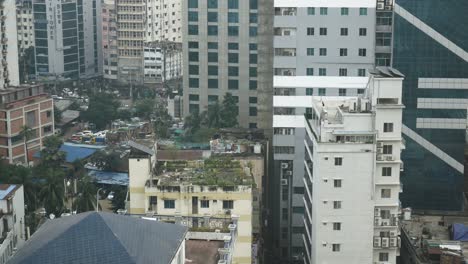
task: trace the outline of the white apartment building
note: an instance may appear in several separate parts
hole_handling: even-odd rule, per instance
[[[182,0],[147,0],[147,24],[146,41],[148,42],[161,41],[182,42],[182,29],[181,31],[182,23]]]
[[[102,29],[102,37],[101,44],[102,42],[103,64],[103,78],[113,80],[117,79],[118,71],[118,63],[117,22],[117,16],[116,11],[115,0],[104,0],[102,3],[101,21]]]
[[[152,43],[146,43],[144,50],[144,69],[145,83],[160,83],[171,80],[182,78],[182,64],[183,66],[182,56],[183,56],[181,43],[169,42],[156,42]]]
[[[9,86],[15,86],[19,85],[18,53],[17,32],[16,4],[15,0],[4,0],[0,6],[0,51],[1,49],[0,58],[0,90]]]
[[[0,264],[6,263],[11,256],[21,247],[22,247],[26,240],[25,225],[24,191],[23,185],[4,184],[0,184],[0,219],[1,223],[0,228],[1,233],[0,242]]]
[[[34,46],[34,27],[32,7],[32,0],[23,0],[21,1],[17,1],[17,19],[18,41],[18,45],[20,54],[30,47]]]
[[[380,68],[372,72],[364,95],[355,98],[339,100],[322,98],[312,104],[312,113],[306,117],[306,137],[304,141],[305,153],[304,166],[306,172],[303,179],[305,188],[304,201],[305,206],[304,221],[305,230],[304,239],[305,248],[304,255],[304,263],[396,263],[396,258],[399,254],[399,195],[401,188],[399,175],[402,165],[400,154],[404,147],[401,134],[402,120],[402,87],[403,75],[392,68]]]
[[[279,258],[284,262],[289,261],[295,263],[302,262],[303,242],[302,235],[304,231],[303,217],[304,209],[303,197],[304,193],[304,146],[305,130],[304,115],[312,112],[312,103],[319,98],[334,98],[339,99],[350,98],[364,94],[366,85],[368,81],[368,77],[306,76],[274,76],[273,119],[274,170],[275,192],[281,194],[271,199],[278,199],[271,203],[276,205],[273,226],[273,233],[277,235],[275,247]]]

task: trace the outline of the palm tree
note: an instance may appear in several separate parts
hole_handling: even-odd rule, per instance
[[[23,125],[21,128],[19,135],[23,138],[25,158],[27,166],[29,166],[28,147],[28,141],[35,135],[35,131],[26,125]]]
[[[89,176],[84,176],[78,183],[78,188],[79,194],[77,199],[75,203],[76,205],[76,209],[78,213],[83,212],[85,212],[95,210],[96,202],[96,187],[91,180]]]
[[[49,214],[53,213],[57,216],[61,214],[64,208],[64,199],[65,195],[64,190],[64,172],[60,169],[53,169],[51,168],[46,170],[45,177],[45,182],[42,187],[39,193],[39,197],[45,208],[47,213]]]

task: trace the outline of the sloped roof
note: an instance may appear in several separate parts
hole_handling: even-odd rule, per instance
[[[19,263],[25,264],[32,263],[50,264],[75,263],[102,264],[100,263],[127,264],[133,263],[137,264],[156,263],[166,264],[171,262],[185,238],[187,228],[182,226],[103,212],[88,212],[76,215],[59,218],[47,221],[13,257],[8,263],[14,264]]]
[[[60,148],[59,150],[65,152],[66,157],[65,160],[67,163],[71,163],[75,161],[76,160],[80,160],[85,159],[89,157],[97,151],[99,149],[93,148],[82,147],[76,146],[72,146],[67,144],[63,144]],[[39,151],[35,153],[33,157],[38,158],[40,158],[41,154]]]

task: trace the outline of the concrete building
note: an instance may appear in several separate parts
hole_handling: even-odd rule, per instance
[[[160,84],[168,81],[182,78],[182,47],[181,43],[169,42],[155,42],[151,43],[145,43],[144,54],[144,74],[145,78],[144,80],[145,84],[156,83]]]
[[[0,46],[1,52],[0,57],[1,61],[0,72],[0,89],[10,86],[14,86],[19,85],[18,53],[17,32],[16,4],[15,0],[4,0],[0,7]]]
[[[32,7],[32,0],[23,0],[21,1],[16,1],[17,7],[17,20],[18,42],[18,46],[20,54],[24,53],[26,49],[34,46],[34,27]]]
[[[23,185],[4,184],[0,184],[0,220],[2,223],[0,226],[1,235],[0,242],[0,263],[2,264],[7,263],[11,256],[19,249],[23,246],[27,238],[25,225],[24,190]]]
[[[403,206],[415,209],[460,211],[467,207],[463,193],[463,175],[464,143],[467,120],[468,96],[468,36],[462,29],[468,26],[465,10],[468,10],[468,2],[463,0],[453,1],[449,6],[435,0],[421,1],[399,0],[395,3],[393,65],[405,75],[404,88],[404,103],[406,107],[403,120],[404,124],[403,131],[408,144],[402,159],[406,165],[402,180],[406,190],[401,197]]]
[[[104,0],[102,3],[101,23],[102,27],[102,39],[103,67],[103,78],[110,80],[116,80],[118,76],[118,53],[117,30],[117,14],[116,9],[115,0]]]
[[[145,35],[146,31],[146,1],[142,0],[116,0],[117,20],[118,61],[118,81],[122,83],[143,84],[144,78],[144,43],[146,39]]]
[[[0,90],[0,155],[10,163],[21,164],[32,161],[32,155],[41,149],[44,138],[54,134],[54,118],[53,99],[48,96],[44,91],[43,85],[24,85],[17,87],[11,87],[7,89]],[[32,134],[25,145],[23,137],[20,134],[23,126],[26,126],[32,130]],[[27,160],[25,154],[27,149]]]
[[[102,71],[102,52],[100,43],[101,33],[101,11],[101,1],[97,0],[86,1],[72,0],[64,2],[59,0],[33,0],[33,12],[35,24],[35,53],[36,73],[40,80],[79,79],[94,77],[101,75]]]
[[[325,260],[330,263],[396,263],[396,259],[399,254],[398,240],[399,230],[399,194],[402,190],[400,182],[400,172],[402,165],[400,157],[401,151],[404,146],[401,134],[402,112],[404,107],[402,103],[402,87],[403,75],[392,68],[379,68],[372,71],[365,94],[354,99],[334,100],[322,99],[313,104],[311,113],[306,116],[306,137],[304,141],[305,150],[304,201],[305,206],[304,219],[305,228],[304,241],[305,246],[304,263],[321,263]]]
[[[147,0],[147,23],[146,40],[147,42],[164,41],[177,42],[182,43],[182,0]]]
[[[262,118],[258,113],[259,103],[271,103],[271,99],[259,98],[257,90],[262,91],[262,96],[271,96],[271,79],[268,88],[259,87],[259,66],[267,68],[272,64],[259,65],[259,40],[263,37],[264,32],[259,31],[259,13],[263,11],[262,1],[240,1],[236,0],[230,1],[211,1],[192,0],[183,2],[183,49],[184,53],[183,58],[184,63],[183,90],[184,116],[197,112],[202,112],[208,109],[209,102],[222,101],[225,94],[229,92],[238,99],[238,120],[241,127],[250,128],[258,128],[258,120]],[[264,80],[261,84],[265,86],[269,82]],[[271,115],[264,118],[271,121]],[[266,113],[267,105],[262,113]],[[264,53],[267,57],[272,54]],[[266,89],[270,91],[269,95]]]
[[[304,226],[302,218],[304,205],[302,197],[304,193],[304,185],[303,176],[305,172],[304,165],[304,138],[306,133],[304,119],[304,114],[311,114],[313,102],[319,98],[330,98],[341,99],[357,97],[364,94],[368,81],[367,77],[298,76],[274,76],[273,127],[274,167],[273,174],[270,180],[271,192],[281,194],[271,196],[271,218],[272,240],[276,242],[271,246],[277,258],[285,262],[289,261],[302,262],[301,254],[304,250],[304,245],[302,237]],[[289,153],[283,152],[289,148]],[[282,181],[287,177],[287,182]],[[282,153],[275,153],[280,150]]]

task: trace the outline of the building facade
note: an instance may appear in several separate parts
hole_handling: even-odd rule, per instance
[[[9,259],[17,250],[23,246],[27,238],[25,223],[24,189],[22,185],[4,184],[0,184],[0,220],[2,224],[0,227],[2,243],[0,245],[0,263],[7,263]]]
[[[392,68],[384,68],[372,71],[365,95],[353,99],[337,100],[319,99],[312,107],[311,113],[306,116],[306,137],[304,141],[305,152],[304,195],[305,210],[304,214],[305,234],[303,235],[305,244],[304,263],[321,263],[325,261],[331,263],[396,263],[396,259],[399,254],[399,195],[401,191],[400,178],[401,163],[400,154],[404,147],[401,134],[402,112],[404,107],[402,103],[402,87],[403,75]]]
[[[146,43],[144,50],[144,68],[145,84],[156,83],[161,83],[182,78],[182,47],[181,43],[171,42],[154,42],[152,43]]]
[[[34,27],[32,7],[32,0],[23,0],[21,1],[17,1],[17,19],[18,41],[19,53],[22,54],[29,48],[34,46]]]
[[[437,1],[418,1],[398,0],[395,6],[395,27],[393,65],[406,76],[403,86],[403,99],[406,107],[403,120],[404,126],[403,131],[407,140],[407,149],[404,153],[405,170],[402,178],[405,188],[402,198],[403,206],[418,209],[449,210],[463,210],[463,153],[467,114],[468,82],[468,34],[463,30],[468,24],[464,10],[468,10],[468,3],[464,1],[452,1],[449,6]],[[442,16],[439,10],[444,10]]]
[[[262,36],[259,32],[259,11],[262,7],[257,0],[243,1],[234,0],[230,1],[211,1],[192,0],[183,2],[183,58],[184,63],[183,90],[184,116],[205,111],[211,102],[222,101],[225,94],[230,92],[238,101],[238,120],[241,127],[257,128],[259,98],[257,94],[258,82],[258,41]]]
[[[102,4],[102,11],[101,15],[102,23],[102,40],[103,66],[103,77],[109,80],[113,80],[117,79],[118,73],[118,58],[117,25],[117,14],[116,9],[115,0],[105,0]]]
[[[102,52],[100,43],[101,33],[101,21],[100,17],[101,13],[101,1],[95,0],[90,1],[76,0],[72,0],[64,2],[57,0],[33,0],[33,8],[35,35],[35,56],[36,72],[40,80],[75,79],[95,77],[102,73]]]
[[[10,163],[17,164],[22,164],[32,161],[32,156],[41,149],[44,138],[54,134],[54,118],[53,99],[48,96],[44,91],[43,86],[37,85],[32,85],[28,86],[12,87],[0,91],[0,156]],[[21,132],[24,125],[31,129],[31,134],[25,145]],[[27,152],[27,159],[25,154]]]
[[[182,43],[182,0],[147,0],[147,25],[146,40],[147,42],[164,41],[177,42]]]
[[[16,2],[13,0],[4,0],[0,6],[0,28],[1,32],[0,37],[1,61],[0,72],[0,89],[10,86],[14,86],[19,85],[18,53],[17,34]]]

